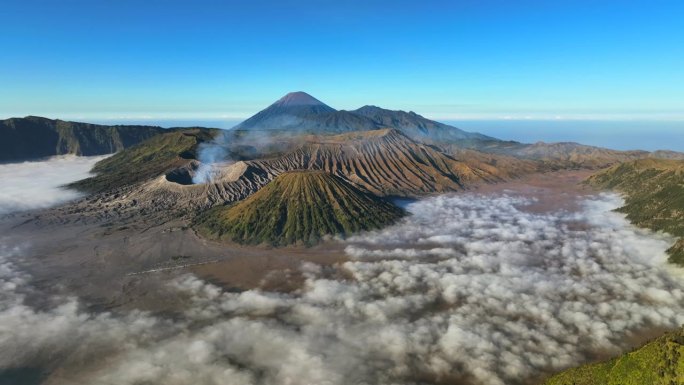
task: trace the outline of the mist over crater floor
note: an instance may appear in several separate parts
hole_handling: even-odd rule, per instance
[[[230,291],[191,274],[154,275],[166,294],[178,299],[172,314],[116,309],[111,313],[88,310],[87,301],[68,294],[42,293],[18,264],[31,244],[10,244],[3,238],[0,278],[0,342],[5,353],[0,354],[0,377],[28,368],[38,368],[47,383],[133,384],[138,383],[274,384],[423,383],[457,382],[468,384],[527,384],[566,367],[628,349],[657,332],[684,324],[684,283],[665,263],[670,238],[632,227],[622,215],[610,211],[622,203],[617,194],[571,195],[564,198],[575,203],[554,208],[539,204],[545,199],[540,189],[519,187],[496,192],[441,195],[406,204],[411,214],[394,226],[355,236],[344,242],[347,260],[328,266],[304,261],[294,267],[304,278],[300,289],[287,293],[262,290]],[[37,305],[28,299],[38,294],[48,298]]]
[[[89,172],[95,163],[107,157],[103,156],[82,157],[78,156],[67,155],[53,157],[43,160],[0,164],[0,179],[2,183],[0,190],[0,215],[12,212],[48,207],[75,199],[83,195],[73,190],[67,189],[61,186],[90,176]]]

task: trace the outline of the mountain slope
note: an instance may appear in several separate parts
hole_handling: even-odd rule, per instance
[[[376,106],[371,106],[367,105],[351,112],[355,114],[367,117],[375,122],[381,127],[398,129],[410,137],[416,139],[427,139],[435,141],[452,141],[475,140],[497,140],[482,134],[467,132],[452,126],[430,120],[413,112],[387,110]]]
[[[528,144],[511,141],[478,141],[464,144],[469,148],[488,153],[515,157],[521,159],[538,161],[546,169],[553,169],[582,168],[597,169],[607,167],[617,163],[654,156],[678,157],[679,153],[660,151],[652,154],[646,151],[621,151],[569,142],[546,143],[540,142]],[[459,143],[454,146],[463,146],[463,143]]]
[[[234,130],[260,130],[264,131],[279,130],[286,130],[292,133],[309,133],[342,132],[377,128],[374,122],[366,118],[342,111],[338,111],[303,92],[294,92],[286,95],[268,107],[236,126]]]
[[[403,214],[402,210],[390,203],[354,188],[338,177],[319,171],[297,171],[282,174],[249,198],[230,207],[218,207],[201,216],[197,223],[199,232],[211,238],[228,239],[241,243],[283,245],[300,242],[311,245],[326,235],[348,234],[364,230],[379,228],[395,221]]]
[[[684,328],[677,331],[664,335],[636,350],[605,362],[587,365],[565,371],[552,377],[546,381],[544,385],[668,385],[684,383]]]
[[[684,154],[670,151],[658,151],[651,153],[644,151],[620,151],[568,142],[556,143],[548,143],[540,142],[529,144],[512,141],[504,141],[481,134],[465,131],[458,128],[428,119],[413,112],[395,111],[368,105],[352,111],[338,111],[303,92],[295,92],[285,96],[267,108],[235,127],[236,131],[259,131],[262,139],[267,143],[282,141],[284,133],[291,136],[305,134],[338,134],[357,131],[368,131],[380,129],[396,129],[413,139],[429,144],[435,144],[448,149],[452,154],[467,149],[526,160],[538,161],[542,170],[589,168],[599,169],[621,162],[648,157],[684,159]]]
[[[650,159],[642,159],[620,164],[598,173],[589,178],[588,183],[597,187],[612,189],[625,193],[626,197],[626,204],[618,210],[626,214],[628,219],[637,225],[658,231],[662,230],[681,238],[669,251],[671,262],[684,265],[684,161],[678,160]]]
[[[430,120],[412,112],[392,111],[373,106],[366,106],[353,111],[338,111],[303,92],[295,92],[286,95],[282,98],[234,128],[238,130],[254,130],[269,131],[286,130],[292,133],[333,134],[389,128],[396,129],[415,139],[427,139],[435,141],[490,140],[496,140],[481,134],[467,132],[454,127]]]
[[[39,117],[30,116],[25,118],[12,118],[0,121],[0,135],[3,139],[0,143],[0,161],[13,161],[40,158],[57,155],[71,154],[88,156],[113,153],[143,141],[164,131],[162,128],[150,126],[111,126],[53,120]]]
[[[118,153],[97,163],[92,170],[96,175],[86,179],[72,183],[70,187],[91,193],[112,190],[144,181],[188,164],[191,160],[196,158],[197,147],[201,143],[211,141],[217,130],[203,129],[175,129],[156,136]]]
[[[249,161],[247,163],[272,175],[293,170],[322,170],[337,175],[361,188],[380,196],[415,196],[437,192],[458,191],[476,183],[501,181],[536,170],[533,163],[512,159],[497,165],[467,156],[460,158],[445,154],[439,148],[416,142],[397,130],[387,129],[308,138],[306,145],[275,159]]]

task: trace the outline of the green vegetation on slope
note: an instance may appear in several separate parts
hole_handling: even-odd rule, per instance
[[[210,141],[216,133],[217,130],[194,128],[192,129],[176,129],[151,138],[99,162],[95,166],[92,171],[98,175],[71,184],[70,187],[93,193],[109,190],[143,181],[157,176],[181,166],[196,157],[197,148],[200,143]]]
[[[643,159],[620,164],[594,175],[589,179],[589,183],[597,187],[613,189],[622,192],[626,195],[626,204],[618,210],[625,213],[632,223],[658,231],[662,230],[681,238],[673,247],[668,250],[671,262],[684,265],[684,161],[657,159]]]
[[[294,171],[282,174],[249,198],[234,205],[214,208],[200,216],[196,224],[198,231],[209,238],[231,240],[242,243],[253,244],[267,243],[276,246],[298,243],[312,245],[328,234],[347,234],[381,227],[395,221],[403,215],[403,210],[384,200],[355,188],[334,175],[318,171]]]
[[[605,362],[591,364],[567,370],[548,379],[544,385],[675,385],[684,383],[684,328],[665,335],[651,342],[636,350]]]

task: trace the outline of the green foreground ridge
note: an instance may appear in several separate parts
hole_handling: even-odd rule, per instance
[[[548,379],[544,385],[675,385],[684,384],[684,327],[658,338],[636,350],[605,362],[591,364],[567,370]]]
[[[625,194],[626,205],[617,210],[626,214],[629,220],[636,225],[658,231],[664,231],[680,238],[676,244],[668,250],[670,262],[684,265],[684,161],[659,159],[642,159],[616,165],[591,177],[588,182],[597,187],[617,190]]]
[[[624,193],[625,205],[617,210],[626,214],[629,220],[636,225],[649,228],[656,231],[664,231],[681,238],[668,250],[670,262],[684,265],[684,161],[648,158],[622,163],[594,175],[588,181],[590,185],[606,189],[611,189]],[[624,354],[605,362],[590,364],[567,370],[548,379],[544,385],[675,385],[684,384],[684,326],[678,330],[664,335],[629,353]]]
[[[394,222],[405,213],[402,209],[383,199],[357,189],[340,178],[322,171],[295,171],[282,174],[249,198],[230,206],[213,208],[199,217],[195,226],[200,233],[209,238],[252,244],[267,244],[278,246],[297,244],[313,245],[326,235],[345,235],[364,230],[377,229]]]

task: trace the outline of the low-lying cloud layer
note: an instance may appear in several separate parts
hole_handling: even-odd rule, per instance
[[[88,177],[90,170],[97,161],[106,158],[102,156],[90,157],[60,156],[41,161],[36,161],[17,163],[0,164],[0,179],[2,183],[0,190],[0,215],[6,213],[47,207],[68,201],[80,197],[79,192],[62,188],[63,185]]]
[[[344,281],[329,280],[320,266],[306,263],[300,267],[308,279],[300,293],[288,294],[249,291],[233,294],[189,275],[169,282],[170,294],[189,299],[181,317],[170,319],[136,312],[121,316],[80,311],[76,299],[60,298],[45,311],[29,307],[23,293],[29,278],[17,272],[7,258],[18,251],[5,249],[0,275],[3,292],[0,310],[0,370],[25,366],[61,367],[60,377],[51,379],[54,383],[76,381],[92,384],[127,384],[148,383],[171,384],[409,384],[451,382],[479,384],[517,384],[595,356],[627,348],[629,337],[653,328],[675,328],[684,322],[684,285],[663,266],[669,239],[636,229],[610,210],[620,204],[618,196],[605,195],[588,200],[580,213],[532,214],[519,209],[529,201],[517,197],[460,195],[430,198],[408,206],[413,215],[394,227],[352,238],[346,250],[354,259],[338,267],[347,270],[352,279]]]

